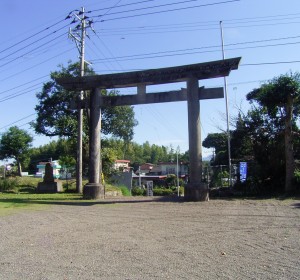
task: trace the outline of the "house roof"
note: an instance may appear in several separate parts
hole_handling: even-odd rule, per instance
[[[144,163],[146,164],[142,164],[140,167],[141,170],[148,170],[149,168],[149,170],[153,168],[154,166],[154,164],[148,163]]]
[[[115,160],[115,163],[130,163],[130,160]]]

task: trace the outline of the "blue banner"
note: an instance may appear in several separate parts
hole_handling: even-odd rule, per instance
[[[240,172],[239,171],[240,175],[240,180],[241,182],[245,182],[247,177],[247,162],[240,162],[240,166],[239,170]]]

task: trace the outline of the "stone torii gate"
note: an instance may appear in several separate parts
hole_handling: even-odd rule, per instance
[[[187,101],[188,109],[189,156],[190,160],[189,177],[189,182],[185,188],[185,199],[192,201],[204,201],[208,200],[208,186],[202,182],[202,157],[200,119],[200,104],[199,100],[205,99],[224,98],[223,88],[214,88],[206,89],[198,86],[198,80],[208,79],[228,76],[231,70],[237,70],[241,57],[223,60],[173,67],[123,73],[88,76],[72,78],[60,78],[56,81],[66,89],[78,91],[83,90],[91,90],[89,104],[90,114],[89,135],[90,133],[89,158],[89,183],[84,186],[83,193],[83,197],[93,199],[104,198],[104,188],[101,183],[100,156],[100,152],[101,140],[100,136],[101,124],[101,108],[111,106],[119,106],[168,102],[181,101]],[[177,82],[186,82],[187,88],[176,91],[150,93],[146,93],[146,86],[161,84],[174,83]],[[112,96],[101,96],[101,89],[120,88],[137,87],[137,94],[132,95]],[[82,107],[86,106],[82,103]]]

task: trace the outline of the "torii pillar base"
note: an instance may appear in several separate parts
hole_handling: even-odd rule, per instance
[[[184,192],[184,199],[187,201],[209,201],[209,192],[208,187],[206,183],[202,183],[196,184],[192,183],[188,183],[185,187]]]
[[[104,187],[102,184],[96,183],[89,183],[85,185],[83,189],[83,199],[104,199]]]

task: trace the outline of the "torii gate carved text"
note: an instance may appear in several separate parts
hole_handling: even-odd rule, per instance
[[[90,90],[91,92],[89,103],[90,113],[90,122],[89,131],[90,135],[89,168],[89,183],[84,186],[83,193],[84,198],[104,198],[104,188],[101,183],[100,156],[100,152],[101,141],[100,137],[101,123],[101,108],[112,106],[132,105],[167,102],[182,101],[187,101],[188,109],[189,156],[190,160],[189,182],[185,188],[184,196],[186,200],[197,201],[204,201],[208,200],[208,186],[202,182],[202,155],[201,140],[200,117],[200,104],[199,100],[205,99],[224,98],[223,88],[214,88],[206,89],[198,85],[199,80],[228,76],[231,70],[237,70],[241,57],[223,60],[173,67],[123,73],[89,76],[74,78],[61,78],[57,79],[58,83],[68,90]],[[187,88],[175,91],[152,93],[146,93],[146,85],[152,85],[174,83],[177,82],[186,82]],[[133,87],[137,86],[137,94],[132,95],[114,96],[101,96],[101,89]],[[82,104],[83,107],[88,105]]]

